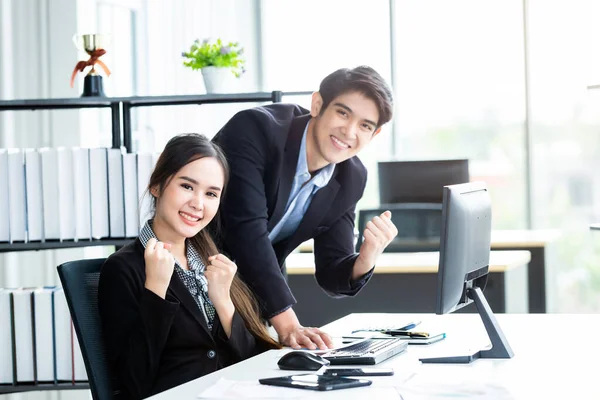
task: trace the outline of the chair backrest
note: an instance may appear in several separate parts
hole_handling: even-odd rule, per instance
[[[117,398],[118,391],[113,391],[114,383],[109,370],[102,333],[97,297],[100,272],[105,259],[88,259],[68,262],[56,267],[61,281],[83,357],[93,399],[98,400],[107,400]]]
[[[358,223],[358,238],[356,246],[356,251],[358,252],[362,243],[364,230],[368,222],[374,217],[379,215],[389,209],[392,213],[392,221],[398,230],[398,235],[388,246],[384,251],[391,252],[439,251],[440,243],[442,203],[399,203],[395,204],[380,205],[380,208],[359,210]]]

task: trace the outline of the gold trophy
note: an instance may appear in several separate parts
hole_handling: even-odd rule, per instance
[[[83,72],[86,67],[90,66],[92,67],[84,79],[84,88],[81,97],[98,96],[105,96],[103,89],[102,78],[95,70],[95,66],[98,65],[103,69],[107,77],[111,74],[107,66],[99,58],[106,53],[106,47],[109,43],[110,39],[109,35],[103,34],[85,34],[81,35],[75,35],[73,38],[75,45],[79,50],[83,50],[91,57],[86,61],[79,61],[74,68],[71,78],[71,87],[73,87],[75,78],[78,72]]]

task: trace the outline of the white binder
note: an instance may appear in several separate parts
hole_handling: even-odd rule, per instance
[[[59,218],[60,240],[71,240],[75,239],[75,193],[73,167],[73,159],[71,150],[67,148],[57,148],[58,158],[57,156],[59,177],[57,186],[59,201]]]
[[[43,216],[44,240],[55,240],[60,239],[59,205],[58,184],[59,175],[58,164],[58,150],[54,148],[43,148],[39,150],[41,159],[42,173]]]
[[[0,288],[0,327],[4,327],[0,331],[0,384],[13,384],[13,370],[12,339],[11,319],[12,311],[10,305],[10,295],[12,291],[11,289]]]
[[[25,186],[25,169],[22,149],[8,149],[8,162],[9,208],[10,242],[24,242],[27,240],[26,233],[26,209]]]
[[[108,182],[107,159],[107,152],[105,148],[91,148],[89,155],[90,183],[91,214],[92,218],[91,222],[92,238],[97,239],[104,238],[109,236],[109,221],[108,198]]]
[[[8,154],[7,149],[0,149],[0,242],[9,242],[10,240],[9,196],[8,191],[9,184],[8,183]]]
[[[74,209],[75,213],[75,240],[83,239],[88,240],[92,238],[91,221],[90,177],[90,171],[89,148],[71,148],[73,162],[74,201],[75,205]]]
[[[54,339],[53,335],[54,329],[53,299],[56,288],[52,287],[44,287],[42,288],[36,288],[33,293],[33,303],[34,309],[36,357],[37,377],[37,382],[54,382],[55,377],[54,368]]]
[[[57,381],[66,381],[71,382],[73,379],[72,366],[73,368],[72,357],[72,350],[71,319],[63,288],[57,288],[54,295],[54,310],[55,314],[54,321],[55,347],[56,377]]]
[[[42,181],[41,156],[39,152],[35,149],[25,149],[25,169],[26,191],[27,221],[27,235],[29,241],[40,241],[44,240],[43,220],[43,204]]]
[[[131,238],[138,236],[139,232],[138,199],[137,170],[136,162],[137,160],[136,154],[132,153],[124,153],[122,158],[123,164],[123,187],[125,211],[125,236]]]
[[[23,288],[12,291],[13,305],[12,313],[14,325],[16,364],[16,380],[18,383],[29,382],[35,382],[35,372],[34,363],[35,355],[33,315],[32,301],[33,297],[33,289]]]
[[[110,238],[121,238],[125,237],[125,212],[123,186],[123,174],[122,153],[121,149],[112,149],[107,149],[108,155],[108,189]]]

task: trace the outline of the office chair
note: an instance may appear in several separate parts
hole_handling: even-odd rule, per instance
[[[379,215],[389,209],[392,213],[392,221],[398,229],[398,235],[386,248],[383,252],[405,252],[438,251],[440,246],[441,218],[442,203],[399,203],[395,204],[380,205],[380,208],[359,210],[358,223],[358,227],[359,233],[355,251],[359,252],[363,239],[363,233],[367,223],[374,217]]]
[[[89,259],[67,262],[57,267],[58,273],[61,281],[83,357],[91,391],[92,396],[94,400],[107,400],[117,398],[119,393],[110,373],[106,358],[97,299],[100,272],[105,259]]]

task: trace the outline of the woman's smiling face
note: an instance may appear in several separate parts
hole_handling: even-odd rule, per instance
[[[154,187],[150,190],[156,198],[156,210],[153,223],[153,228],[161,233],[161,240],[175,243],[194,236],[210,223],[217,213],[224,184],[224,171],[217,159],[213,157],[204,157],[191,162],[182,167],[168,182],[161,194],[158,187]]]

